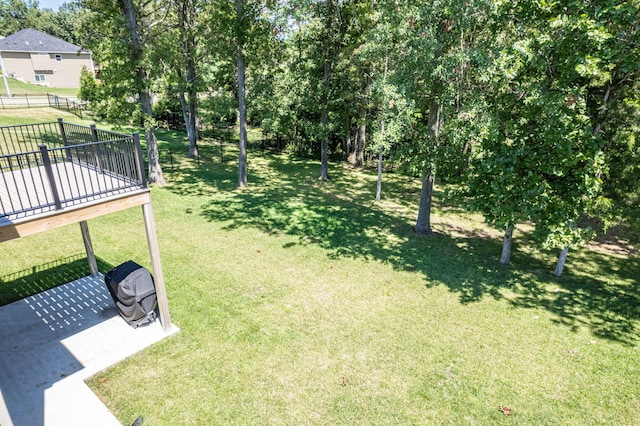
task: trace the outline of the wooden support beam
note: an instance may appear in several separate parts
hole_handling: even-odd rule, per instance
[[[163,330],[168,331],[172,329],[168,305],[168,300],[161,263],[160,259],[159,248],[157,240],[156,227],[151,204],[150,202],[142,205],[144,219],[147,239],[153,273],[160,318]]]
[[[98,270],[97,263],[91,240],[88,225],[86,221],[80,221],[80,227],[82,232],[83,240],[84,244],[91,275],[95,277],[98,275]]]
[[[34,234],[50,230],[59,227],[90,219],[107,214],[123,210],[150,202],[150,197],[148,188],[137,192],[127,193],[120,197],[97,201],[93,203],[84,204],[78,207],[67,208],[42,215],[38,215],[26,218],[16,221],[7,221],[0,218],[0,242]]]

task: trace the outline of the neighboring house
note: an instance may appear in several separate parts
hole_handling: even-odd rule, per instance
[[[78,46],[34,29],[24,29],[0,40],[0,66],[8,76],[30,83],[47,86],[65,88],[72,88],[79,87],[80,70],[85,66],[93,72],[94,68],[91,52],[85,50]]]

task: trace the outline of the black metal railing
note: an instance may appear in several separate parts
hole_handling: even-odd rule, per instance
[[[146,187],[146,180],[139,137],[137,133],[126,135],[98,129],[93,126],[81,126],[60,121],[23,126],[6,126],[0,128],[0,161],[0,215],[14,219],[69,207]],[[58,130],[57,139],[51,140],[54,128]]]
[[[50,145],[63,144],[60,133],[60,124],[57,122],[42,123],[10,126],[0,126],[0,155],[4,155],[15,154],[34,151],[38,150],[38,145],[44,143]]]

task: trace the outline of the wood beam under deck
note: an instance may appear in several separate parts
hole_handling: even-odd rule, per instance
[[[144,220],[149,251],[156,290],[158,306],[162,328],[166,331],[172,330],[172,326],[169,313],[167,294],[160,259],[155,223],[151,206],[150,190],[147,188],[76,206],[64,208],[59,210],[14,220],[0,218],[0,242],[6,241],[46,231],[70,224],[80,223],[92,275],[95,269],[90,265],[95,261],[89,235],[87,220],[134,207],[141,206]]]
[[[7,219],[0,219],[0,242],[35,234],[67,225],[89,220],[103,215],[116,212],[145,204],[151,202],[148,188],[137,191],[128,193],[80,205],[46,213],[18,219],[12,221]]]

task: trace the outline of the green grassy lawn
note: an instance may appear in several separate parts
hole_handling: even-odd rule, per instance
[[[26,83],[13,78],[7,79],[12,95],[26,95],[24,94],[35,95],[39,94],[44,95],[48,93],[66,97],[76,97],[79,89],[77,88],[58,88]],[[2,96],[6,96],[6,90],[3,79],[0,79],[0,93]]]
[[[151,190],[172,319],[182,331],[94,377],[88,384],[124,425],[143,415],[148,425],[289,424],[347,425],[360,424],[506,424],[533,425],[638,424],[640,401],[639,289],[640,259],[627,247],[617,247],[617,251],[589,248],[571,253],[563,278],[552,276],[556,254],[531,250],[527,229],[517,230],[511,266],[499,266],[501,238],[476,215],[464,212],[437,192],[432,220],[436,236],[418,236],[412,231],[419,198],[419,180],[389,173],[384,177],[383,200],[374,204],[375,174],[336,164],[330,166],[330,182],[319,182],[319,162],[254,150],[249,151],[249,189],[235,189],[237,175],[235,145],[203,141],[200,162],[184,158],[186,137],[178,132],[160,131],[160,150],[168,185]],[[83,242],[77,225],[3,243],[0,253],[0,283],[8,300],[83,274]],[[141,210],[134,209],[88,221],[102,272],[130,258],[150,267]],[[498,409],[503,406],[511,407],[510,417]]]
[[[63,111],[48,107],[39,107],[30,109],[20,108],[0,110],[0,126],[10,125],[29,124],[56,121],[57,118],[63,118],[64,121],[80,124],[88,125],[94,123],[87,116],[85,119],[81,119],[75,115],[67,111]]]
[[[86,125],[96,124],[98,128],[117,131],[129,134],[137,130],[144,138],[144,129],[139,127],[116,125],[100,120],[89,111],[84,112],[82,118],[69,112],[49,107],[40,107],[28,109],[12,109],[0,110],[0,126],[11,125],[30,124],[56,121],[60,117],[66,122],[77,124]],[[165,132],[164,135],[169,135],[173,132]]]

